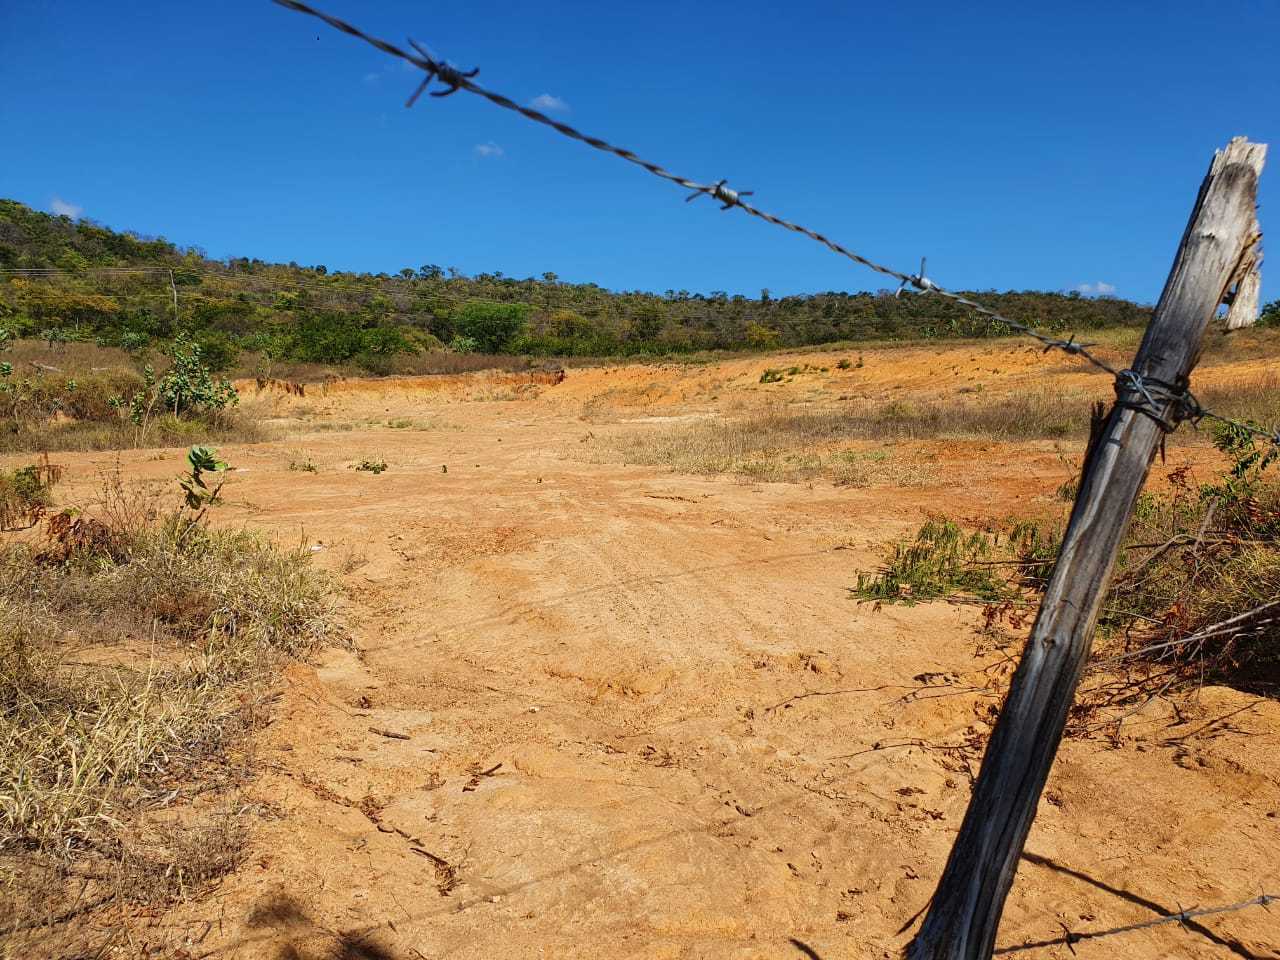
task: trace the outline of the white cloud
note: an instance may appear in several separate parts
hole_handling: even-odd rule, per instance
[[[487,158],[492,157],[499,157],[503,156],[505,152],[503,148],[493,141],[476,145],[474,149],[478,156]]]
[[[82,207],[64,200],[55,195],[51,200],[50,205],[50,210],[56,215],[69,217],[73,219],[79,218],[83,212]]]
[[[1117,288],[1112,284],[1101,281],[1094,283],[1084,283],[1080,284],[1076,287],[1076,291],[1087,296],[1109,296],[1115,294]]]
[[[543,93],[534,98],[530,103],[530,107],[547,112],[553,112],[568,113],[570,108],[566,101],[550,93]]]
[[[362,79],[365,84],[371,86],[378,85],[382,80],[387,78],[398,79],[398,75],[406,73],[420,73],[420,69],[413,64],[402,60],[396,59],[382,66],[379,70],[369,72],[363,75]]]

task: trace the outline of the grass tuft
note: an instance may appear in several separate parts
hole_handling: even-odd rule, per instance
[[[47,518],[45,539],[0,544],[0,871],[19,887],[33,878],[93,874],[100,895],[144,899],[184,895],[227,870],[243,845],[244,823],[213,819],[206,808],[169,806],[178,819],[161,828],[144,811],[178,786],[182,793],[201,793],[199,770],[224,765],[227,747],[258,721],[275,668],[288,658],[305,656],[322,644],[339,641],[331,581],[311,566],[309,551],[282,547],[253,532],[212,530],[185,511],[159,511],[153,498],[128,490],[115,477],[105,484],[107,495],[91,516],[60,513]],[[0,930],[22,927],[25,917],[0,915]],[[61,887],[51,884],[47,899],[57,900]],[[12,903],[34,901],[17,890]]]
[[[981,531],[967,534],[955,523],[935,517],[925,522],[913,540],[896,545],[885,568],[873,574],[860,573],[852,594],[860,600],[910,604],[961,594],[990,602],[1006,599],[1012,592],[1003,577],[994,574],[992,566],[984,565],[995,553],[995,538]]]

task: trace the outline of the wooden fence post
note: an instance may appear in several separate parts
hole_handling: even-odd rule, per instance
[[[909,960],[986,960],[991,957],[1001,914],[1088,655],[1099,609],[1109,581],[1119,544],[1162,438],[1162,427],[1153,416],[1119,403],[1113,407],[1084,464],[1078,493],[1058,559],[1003,707],[990,738],[966,814],[920,931],[907,948]],[[1238,137],[1216,154],[1200,191],[1163,292],[1132,365],[1132,371],[1177,390],[1186,387],[1199,355],[1206,329],[1260,237],[1256,223],[1256,188],[1267,148]],[[1177,404],[1165,391],[1155,391],[1154,398],[1166,414],[1172,414]],[[1132,387],[1116,386],[1121,400],[1132,403],[1143,399]]]

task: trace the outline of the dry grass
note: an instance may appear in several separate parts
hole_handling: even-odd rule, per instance
[[[564,360],[512,355],[465,354],[442,351],[427,351],[419,354],[400,354],[386,358],[385,372],[376,374],[355,364],[325,364],[294,361],[267,361],[260,355],[253,353],[242,354],[239,361],[228,375],[239,378],[263,376],[304,384],[318,383],[338,378],[368,378],[378,376],[454,375],[482,371],[517,372],[573,366],[589,366],[603,361],[578,358]]]
[[[1119,550],[1114,574],[1099,617],[1099,670],[1072,712],[1078,727],[1084,717],[1092,724],[1100,707],[1128,707],[1171,690],[1194,690],[1207,681],[1226,683],[1273,697],[1280,689],[1280,628],[1272,607],[1280,593],[1280,485],[1267,449],[1218,431],[1216,443],[1232,463],[1208,482],[1186,466],[1164,469],[1166,489],[1140,495]],[[931,517],[914,536],[895,544],[880,570],[859,572],[853,595],[862,600],[900,604],[956,597],[986,601],[986,629],[1007,623],[1020,632],[1027,624],[1035,594],[1045,589],[1060,550],[1068,507],[1055,517],[1008,521],[1001,530],[966,532],[944,517]]]
[[[29,340],[19,340],[5,356],[14,366],[13,382],[21,387],[0,406],[0,453],[79,450],[101,450],[261,441],[268,435],[249,409],[237,408],[179,417],[165,413],[149,418],[141,429],[129,420],[128,411],[112,404],[112,398],[125,403],[145,387],[143,377],[134,366],[135,361],[122,351],[85,344],[58,345],[52,349]]]
[[[22,529],[33,525],[41,519],[52,502],[51,489],[61,480],[62,468],[49,462],[47,454],[38,462],[8,471],[0,470],[0,532]]]
[[[832,428],[848,436],[872,439],[927,439],[943,437],[974,438],[1011,441],[1044,439],[1087,438],[1095,395],[1079,392],[1063,393],[1042,389],[1027,392],[989,396],[978,394],[964,400],[917,403],[897,401],[855,409],[846,413],[832,414],[843,423]],[[1203,404],[1224,415],[1272,424],[1280,423],[1280,377],[1272,374],[1237,379],[1198,390],[1197,395]],[[1170,444],[1199,441],[1189,427],[1170,436]]]
[[[669,467],[676,471],[704,475],[725,474],[758,481],[803,481],[824,478],[841,485],[866,486],[884,483],[906,486],[927,483],[931,478],[927,468],[898,461],[889,451],[840,448],[838,443],[855,435],[845,431],[839,413],[821,412],[796,413],[773,409],[731,421],[685,423],[633,432],[608,440],[605,456],[631,463]]]
[[[733,475],[762,480],[802,481],[820,478],[854,486],[927,484],[931,479],[928,469],[886,449],[871,450],[848,446],[852,442],[893,442],[950,438],[1008,441],[1087,438],[1094,396],[1081,392],[1066,394],[1040,390],[991,396],[976,394],[945,401],[866,403],[839,409],[790,410],[779,405],[730,419],[677,423],[603,439],[595,454],[600,459],[667,467],[684,473]],[[1200,390],[1200,401],[1222,414],[1272,425],[1280,423],[1280,377],[1270,374],[1239,379]],[[1207,442],[1207,435],[1185,428],[1170,436],[1170,445]]]
[[[1197,391],[1197,396],[1203,405],[1219,414],[1233,418],[1248,420],[1274,428],[1280,425],[1280,375],[1267,374],[1260,376],[1239,378],[1228,383],[1220,384]]]
[[[107,373],[118,370],[132,370],[134,362],[130,354],[122,350],[89,343],[74,342],[57,344],[51,347],[39,339],[26,338],[10,340],[11,347],[5,358],[13,364],[15,376],[64,374],[81,376],[92,373]]]
[[[0,935],[31,929],[72,902],[76,877],[88,877],[89,899],[162,899],[189,894],[234,865],[243,847],[244,823],[216,810],[208,796],[197,804],[180,798],[200,794],[227,775],[226,748],[260,719],[275,666],[340,636],[334,620],[333,585],[311,566],[307,551],[282,548],[250,533],[191,526],[189,515],[161,511],[153,497],[125,490],[117,478],[105,484],[103,501],[77,522],[50,522],[50,531],[75,529],[43,540],[11,541],[0,547],[0,880],[9,888],[0,915]]]
[[[0,434],[0,453],[44,451],[92,451],[184,447],[196,444],[207,445],[261,442],[271,438],[271,431],[248,414],[239,411],[222,412],[215,417],[178,417],[164,415],[151,420],[143,432],[127,419],[119,417],[103,422],[56,419],[48,421],[23,423],[19,429]]]

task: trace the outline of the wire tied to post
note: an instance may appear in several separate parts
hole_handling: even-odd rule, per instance
[[[1153,377],[1146,377],[1131,369],[1123,369],[1116,374],[1115,385],[1118,407],[1133,410],[1154,420],[1165,433],[1173,432],[1181,422],[1190,422],[1195,429],[1207,413],[1186,384],[1171,384]]]

